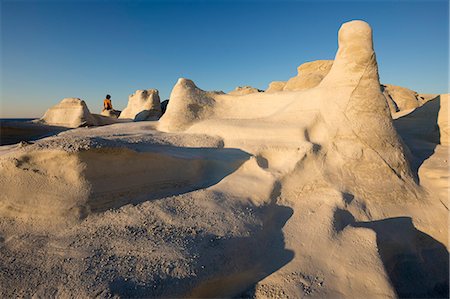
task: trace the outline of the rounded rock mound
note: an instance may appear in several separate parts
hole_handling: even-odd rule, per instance
[[[92,125],[97,125],[95,118],[91,114],[85,102],[78,98],[64,98],[61,102],[47,110],[43,117],[41,119],[42,122],[50,125],[66,127],[74,128],[83,126]]]
[[[146,90],[137,90],[136,92],[129,96],[128,104],[126,108],[122,111],[119,117],[121,119],[131,119],[135,121],[156,120],[160,118],[162,114],[161,109],[160,99],[158,90],[154,89],[150,89]]]

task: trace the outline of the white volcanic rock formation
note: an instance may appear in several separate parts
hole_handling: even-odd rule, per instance
[[[212,92],[207,92],[200,89],[191,80],[180,78],[172,90],[165,114],[160,118],[160,127],[168,131],[176,131],[185,129],[191,125],[191,123],[199,119],[208,118],[213,112],[214,101],[213,97],[219,94]]]
[[[121,112],[121,111],[116,110],[112,109],[113,110],[108,110],[104,109],[100,114],[102,116],[108,117],[111,118],[116,118],[116,120],[119,116]]]
[[[289,91],[298,91],[312,88],[318,85],[330,71],[333,64],[333,60],[318,60],[316,61],[308,62],[301,65],[297,68],[299,74],[285,82],[283,81],[275,81],[270,83],[266,92]],[[407,88],[402,87],[389,84],[382,84],[381,89],[387,101],[391,114],[401,111],[412,109],[419,107],[428,100],[434,97],[425,98],[414,91]]]
[[[265,92],[290,91],[297,91],[309,89],[314,87],[318,85],[329,72],[333,63],[333,60],[318,60],[316,61],[308,62],[301,65],[297,68],[298,75],[294,77],[285,82],[283,81],[274,81],[270,83],[268,88]]]
[[[410,196],[408,191],[415,189],[414,180],[405,155],[405,149],[394,128],[387,103],[380,89],[378,70],[372,39],[372,30],[367,23],[360,21],[355,21],[343,24],[339,32],[339,48],[331,70],[318,87],[319,90],[332,90],[337,88],[335,95],[327,94],[329,100],[323,100],[321,107],[321,113],[328,130],[328,134],[333,150],[328,157],[331,161],[341,161],[336,164],[336,172],[353,181],[353,189],[357,189],[371,181],[370,176],[386,178],[390,177],[394,184],[387,184],[385,189],[397,194],[399,199]],[[333,157],[333,153],[338,155]]]
[[[449,101],[449,94],[444,94],[439,96],[440,98],[440,109],[438,115],[438,124],[440,131],[440,144],[442,145],[449,146],[450,144],[450,126],[448,118],[449,114],[449,107],[448,109]]]
[[[272,92],[283,91],[284,88],[286,84],[286,82],[282,81],[274,81],[270,83],[268,88],[267,88],[265,92],[268,93]]]
[[[330,71],[318,86],[301,91],[286,93],[255,93],[238,97],[209,93],[197,88],[192,81],[181,78],[173,90],[167,111],[160,121],[160,129],[168,131],[179,131],[186,130],[193,133],[206,133],[222,137],[227,145],[243,147],[257,155],[260,148],[275,145],[309,144],[315,151],[323,153],[325,161],[328,165],[324,170],[326,178],[337,182],[341,180],[344,187],[356,193],[374,191],[380,199],[388,192],[397,194],[399,198],[409,197],[407,190],[415,192],[416,186],[405,155],[404,148],[393,126],[388,106],[380,88],[377,65],[373,49],[371,28],[363,21],[353,21],[343,25],[339,33],[339,49]],[[374,181],[372,177],[379,177],[386,182],[386,187],[383,191],[376,187],[381,181]],[[331,62],[322,62],[324,73],[331,66]],[[257,144],[259,149],[249,148],[252,143]],[[245,109],[239,107],[242,102],[246,102]]]
[[[389,84],[384,84],[386,85],[382,85],[382,90],[387,100],[390,105],[391,112],[395,113],[395,112],[417,108],[423,104],[418,93],[414,91],[407,88],[402,87]]]
[[[78,98],[64,98],[61,102],[47,110],[47,111],[41,119],[41,121],[47,124],[51,125],[74,128],[89,125],[89,126],[98,125],[96,121],[92,116],[87,106],[84,101]]]
[[[284,86],[283,90],[288,91],[294,91],[305,90],[317,86],[329,72],[333,64],[333,60],[318,60],[316,61],[308,62],[303,64],[298,67],[298,75],[288,80]]]
[[[227,94],[234,95],[244,95],[259,92],[261,92],[261,90],[254,88],[250,86],[238,86],[240,87],[236,87],[235,90],[232,91]]]
[[[158,90],[154,89],[150,89],[148,90],[138,90],[133,94],[129,96],[128,104],[126,108],[122,111],[119,117],[121,119],[131,119],[135,121],[153,120],[157,120],[162,115],[159,94]]]
[[[446,111],[448,97],[435,99],[394,122],[410,151],[403,144],[394,127],[386,100],[380,88],[371,28],[363,20],[343,24],[339,32],[339,48],[329,73],[316,87],[298,91],[259,92],[238,96],[200,90],[191,80],[179,79],[172,91],[166,112],[158,122],[133,122],[97,128],[71,130],[27,144],[0,147],[0,262],[6,274],[0,277],[0,297],[72,297],[75,289],[79,297],[200,298],[248,297],[265,298],[273,296],[300,298],[311,295],[316,298],[409,297],[448,297],[448,160],[448,148],[443,140],[448,122]],[[412,172],[406,154],[414,163]],[[415,183],[418,172],[421,186]]]

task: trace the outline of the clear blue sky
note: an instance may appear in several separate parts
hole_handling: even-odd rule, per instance
[[[1,1],[1,117],[41,117],[47,108],[57,103],[64,97],[78,97],[86,100],[91,112],[99,113],[106,93],[111,93],[114,107],[121,110],[126,106],[128,95],[139,89],[157,88],[160,92],[161,100],[167,99],[174,84],[179,77],[191,78],[201,89],[229,91],[240,85],[249,85],[265,90],[269,82],[276,80],[286,80],[296,74],[296,67],[303,62],[320,59],[333,59],[337,48],[337,31],[342,23],[354,19],[366,20],[373,27],[375,48],[382,82],[403,86],[425,93],[448,93],[449,39],[449,0],[438,1],[363,1],[355,2],[333,1],[81,1]]]

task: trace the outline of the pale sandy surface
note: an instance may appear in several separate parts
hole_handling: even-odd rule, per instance
[[[342,298],[448,297],[448,95],[442,95],[391,119],[391,113],[380,87],[370,28],[365,22],[345,23],[339,33],[339,49],[330,72],[316,87],[306,90],[232,95],[201,90],[190,80],[180,79],[173,90],[167,112],[159,122],[121,123],[102,127],[73,129],[32,143],[0,147],[0,297],[175,297]]]
[[[120,124],[94,129],[81,128],[39,141],[20,149],[15,146],[2,146],[2,164],[7,156],[22,157],[9,174],[32,172],[43,176],[36,186],[14,187],[9,192],[44,193],[47,203],[16,202],[13,210],[9,209],[12,218],[3,218],[0,224],[2,269],[0,281],[2,295],[8,297],[19,295],[58,296],[108,296],[167,297],[194,295],[212,297],[240,294],[244,296],[269,297],[295,297],[307,295],[318,297],[350,297],[364,295],[371,297],[395,297],[395,292],[420,294],[425,289],[433,294],[434,285],[445,278],[448,259],[447,218],[448,170],[447,147],[434,143],[435,148],[429,156],[418,158],[420,180],[430,197],[409,203],[371,202],[370,198],[356,198],[335,189],[307,164],[293,171],[279,182],[274,179],[282,168],[283,156],[289,153],[280,148],[269,159],[276,164],[268,166],[263,159],[238,149],[222,149],[223,142],[215,136],[163,133],[152,130],[154,122],[139,123]],[[87,167],[84,175],[105,200],[90,204],[91,213],[70,215],[63,204],[57,207],[58,198],[68,199],[72,187],[59,184],[78,164]],[[200,169],[208,169],[208,163],[214,163],[215,177],[198,175]],[[139,192],[148,187],[147,196],[129,198],[131,192]],[[403,132],[425,124],[410,122]],[[71,185],[83,184],[83,178],[71,178]],[[420,147],[411,151],[418,156],[425,154]],[[52,186],[52,190],[39,189],[40,184]],[[51,172],[53,178],[47,178],[43,171]],[[94,170],[98,178],[87,178]],[[409,138],[409,144],[423,142]],[[118,169],[126,167],[134,170],[124,172]],[[2,172],[2,185],[6,179]]]

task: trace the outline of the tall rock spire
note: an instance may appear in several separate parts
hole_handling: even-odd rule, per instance
[[[328,128],[330,144],[341,159],[333,154],[329,159],[334,159],[341,162],[339,167],[344,175],[353,181],[354,188],[372,183],[378,184],[379,180],[396,181],[394,189],[402,188],[415,189],[416,183],[405,154],[408,149],[404,146],[393,125],[387,102],[381,91],[375,53],[373,47],[372,30],[366,22],[360,21],[352,21],[342,25],[339,31],[339,48],[333,65],[329,73],[320,84],[319,88],[335,90],[336,96],[322,99],[321,112]],[[376,190],[376,188],[363,188],[367,190]]]

